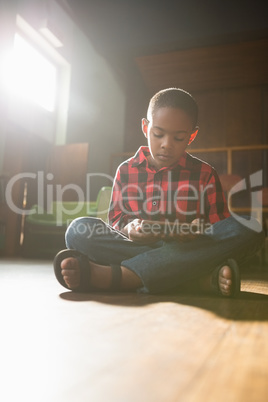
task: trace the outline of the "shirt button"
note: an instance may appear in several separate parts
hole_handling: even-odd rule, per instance
[[[154,200],[152,203],[153,206],[156,206],[157,204],[156,200],[155,202]]]

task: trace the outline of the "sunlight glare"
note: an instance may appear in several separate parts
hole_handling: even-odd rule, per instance
[[[5,83],[12,94],[18,98],[36,103],[45,109],[51,112],[55,110],[56,88],[56,84],[57,74],[56,67],[51,63],[39,52],[18,34],[16,34],[14,41],[14,48],[7,60],[5,70]]]

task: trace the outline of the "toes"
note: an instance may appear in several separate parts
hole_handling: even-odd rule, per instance
[[[220,272],[220,276],[224,277],[227,281],[227,279],[231,279],[232,277],[232,272],[231,268],[227,265],[226,265],[222,267]]]
[[[61,275],[68,277],[73,278],[77,276],[78,272],[77,270],[66,269],[62,269],[61,273],[63,274]]]
[[[231,287],[226,285],[221,285],[220,288],[222,294],[225,295],[230,295],[231,291]]]
[[[219,279],[219,284],[231,286],[232,284],[232,280],[230,279],[225,279],[225,278],[220,276]]]
[[[74,289],[79,286],[80,280],[79,282],[79,278],[66,276],[63,276],[63,278],[66,284],[70,289]]]
[[[220,288],[221,293],[226,295],[230,295],[231,293],[231,286],[227,286],[221,285]]]
[[[61,272],[64,280],[66,284],[70,289],[74,289],[78,287],[80,283],[80,275],[79,264],[76,258],[65,258],[61,263]]]
[[[71,280],[67,277],[63,277],[64,280],[66,284],[70,289],[74,289],[79,286],[79,281],[75,280],[76,281]]]
[[[69,258],[64,259],[61,263],[61,269],[64,270],[71,270],[76,269],[78,268],[78,264],[77,259],[71,257]]]
[[[220,290],[222,294],[228,296],[231,294],[232,286],[232,272],[229,266],[223,266],[220,271],[219,279],[218,279]]]

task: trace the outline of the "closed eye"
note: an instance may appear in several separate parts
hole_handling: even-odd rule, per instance
[[[163,134],[159,134],[153,133],[154,135],[154,137],[158,138],[162,138],[163,136]]]

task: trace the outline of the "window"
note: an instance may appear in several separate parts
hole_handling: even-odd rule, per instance
[[[40,33],[43,29],[43,27],[38,30],[34,29],[30,24],[19,15],[17,15],[16,22],[16,31],[14,35],[13,48],[5,55],[5,60],[0,66],[1,80],[9,99],[9,114],[8,118],[20,125],[25,129],[42,137],[51,142],[62,144],[66,142],[66,133],[68,114],[69,94],[71,74],[71,66],[67,60],[63,57],[64,51],[59,51],[58,46],[56,48],[49,40]]]
[[[31,45],[28,41],[23,38],[20,34],[16,33],[14,41],[14,47],[13,51],[10,55],[7,66],[6,77],[6,84],[14,96],[24,99],[37,104],[50,112],[54,111],[55,107],[57,83],[57,70],[55,65],[54,65]]]

